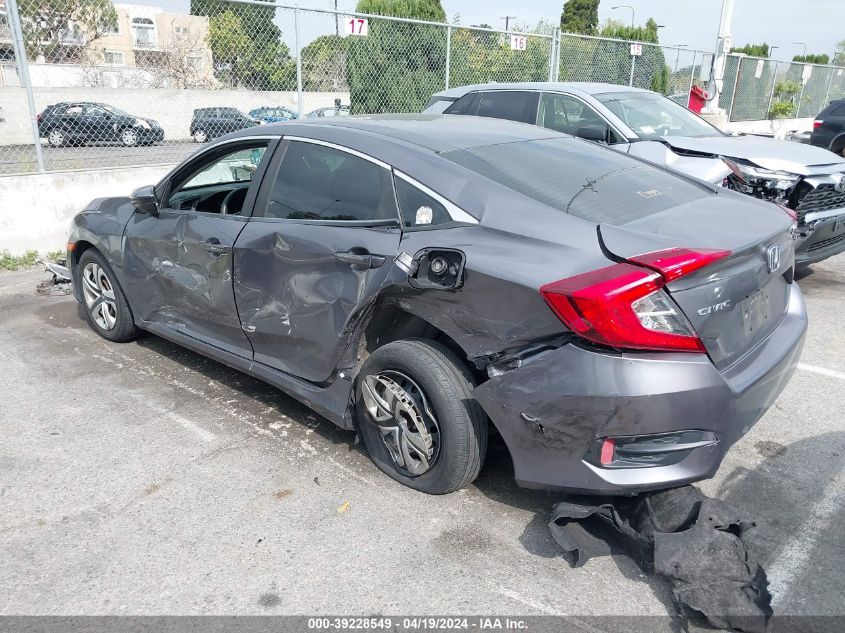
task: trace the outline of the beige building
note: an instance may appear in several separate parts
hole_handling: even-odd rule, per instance
[[[177,88],[207,88],[215,85],[211,50],[207,42],[209,17],[167,12],[158,7],[136,4],[114,4],[117,20],[114,28],[75,24],[73,20],[49,33],[49,42],[29,43],[31,65],[48,67],[34,73],[52,77],[49,85],[58,85],[63,82],[59,75],[85,76],[83,82],[94,86],[105,85],[130,85]],[[5,0],[0,0],[0,62],[14,60]],[[49,50],[49,54],[38,54],[39,49]],[[18,0],[22,2],[38,2],[38,0]]]
[[[207,43],[209,20],[206,16],[170,13],[157,7],[132,4],[114,4],[117,15],[117,29],[113,32],[100,37],[86,46],[88,61],[95,65],[142,69],[167,78],[171,88],[206,87],[214,83],[211,51]]]

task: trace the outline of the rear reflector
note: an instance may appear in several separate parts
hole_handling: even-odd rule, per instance
[[[662,351],[682,351],[704,353],[705,349],[694,329],[663,288],[667,284],[730,254],[730,251],[670,249],[630,258],[632,263],[620,263],[547,284],[540,288],[540,293],[550,307],[572,332],[592,342],[617,348]]]
[[[602,441],[600,455],[600,463],[605,466],[610,464],[614,458],[615,440],[612,438],[607,438]]]

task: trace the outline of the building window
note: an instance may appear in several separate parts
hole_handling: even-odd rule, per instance
[[[188,56],[186,59],[188,68],[196,72],[200,72],[202,69],[202,57],[196,56]]]
[[[72,21],[70,21],[59,31],[59,39],[62,44],[69,45],[81,46],[85,44],[85,35],[82,27],[76,24]]]
[[[189,28],[186,26],[180,26],[176,25],[178,26],[174,26],[174,33],[176,36],[185,37],[189,34]]]
[[[120,66],[124,65],[124,57],[123,52],[117,51],[110,51],[106,50],[108,51],[104,51],[104,63],[107,65]]]
[[[154,22],[149,18],[137,17],[132,19],[133,45],[138,48],[154,48],[157,46]]]

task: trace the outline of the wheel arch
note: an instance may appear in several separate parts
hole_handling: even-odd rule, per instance
[[[832,140],[829,146],[830,151],[835,153],[842,154],[845,149],[845,132],[841,133]]]

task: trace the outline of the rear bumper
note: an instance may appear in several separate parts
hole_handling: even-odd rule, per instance
[[[730,368],[720,373],[704,354],[612,354],[569,345],[530,358],[523,366],[493,378],[476,388],[474,394],[502,435],[512,456],[517,484],[526,487],[606,494],[629,494],[686,484],[713,476],[730,446],[746,433],[774,402],[792,375],[802,351],[807,319],[801,291],[792,285],[788,313],[780,325],[766,339]],[[692,429],[714,433],[717,443],[692,450],[680,462],[665,466],[609,469],[587,463],[583,458],[597,438],[657,434]]]
[[[795,244],[795,263],[805,265],[815,263],[836,255],[845,251],[845,212],[843,215],[825,220],[814,225],[810,234],[806,237],[797,238]]]

